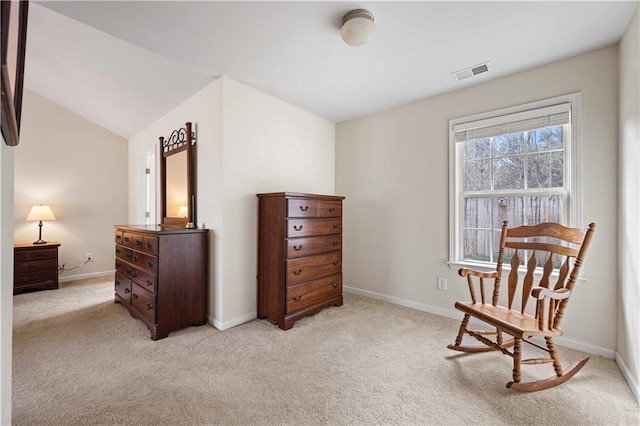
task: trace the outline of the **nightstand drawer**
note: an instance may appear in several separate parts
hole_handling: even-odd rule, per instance
[[[26,250],[16,251],[14,257],[14,261],[17,262],[31,261],[45,259],[57,259],[57,248],[44,248],[46,249],[32,250]]]
[[[21,286],[42,283],[55,283],[57,289],[57,271],[46,271],[23,273],[16,273],[14,282],[16,286],[23,287]]]
[[[53,259],[35,260],[31,261],[21,262],[16,262],[14,267],[16,274],[23,273],[28,273],[42,271],[55,271],[57,274],[57,259]]]

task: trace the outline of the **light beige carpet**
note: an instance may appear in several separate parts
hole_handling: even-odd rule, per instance
[[[511,359],[497,353],[459,354],[445,348],[457,334],[458,321],[346,293],[344,306],[330,309],[297,322],[291,331],[282,331],[265,321],[256,320],[222,332],[210,326],[191,327],[154,342],[144,324],[130,316],[124,307],[113,303],[113,281],[96,279],[64,284],[57,290],[14,296],[13,417],[14,425],[160,424],[183,425],[225,424],[302,425],[339,424],[362,425],[387,424],[502,424],[639,425],[640,410],[614,361],[594,356],[578,375],[559,387],[536,393],[521,393],[504,388],[511,377]],[[551,366],[524,367],[524,379],[552,375]],[[581,353],[563,348],[561,354],[566,364],[580,357]]]

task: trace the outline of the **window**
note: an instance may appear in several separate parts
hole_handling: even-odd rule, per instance
[[[468,264],[480,265],[496,263],[502,222],[507,219],[510,227],[535,224],[550,221],[579,227],[578,153],[578,142],[580,95],[576,94],[450,121],[450,263],[457,267]]]

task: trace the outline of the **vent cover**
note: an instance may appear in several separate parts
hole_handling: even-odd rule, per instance
[[[488,72],[491,68],[491,65],[489,61],[470,67],[460,70],[456,71],[451,74],[455,81],[461,81],[461,80],[476,76],[480,74]]]

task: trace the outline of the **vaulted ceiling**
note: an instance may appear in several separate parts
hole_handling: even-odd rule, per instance
[[[142,130],[220,75],[225,75],[334,122],[340,122],[617,43],[625,31],[638,1],[459,2],[295,1],[270,2],[220,1],[197,2],[185,1],[93,1],[73,2],[31,1],[29,15],[25,87],[126,138]],[[368,8],[375,16],[376,29],[371,41],[363,47],[349,47],[340,39],[341,16],[355,8]],[[490,72],[456,82],[451,72],[490,61]]]

